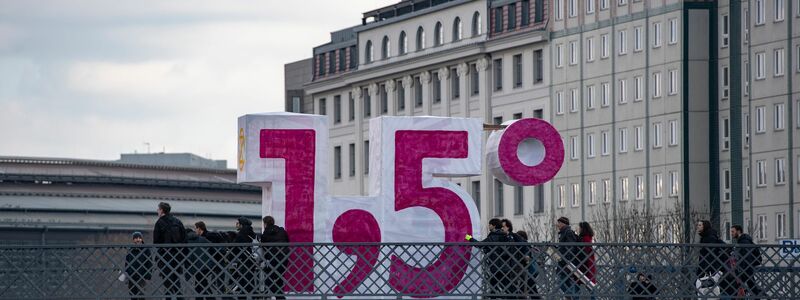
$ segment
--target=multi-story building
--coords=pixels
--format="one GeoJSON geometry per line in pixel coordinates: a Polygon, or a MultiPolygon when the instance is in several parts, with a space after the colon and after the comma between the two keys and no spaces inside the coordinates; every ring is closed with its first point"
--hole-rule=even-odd
{"type": "Polygon", "coordinates": [[[365,195],[368,171],[368,118],[384,115],[426,115],[482,118],[489,125],[512,119],[534,117],[548,120],[562,133],[566,154],[562,169],[554,180],[541,186],[520,188],[503,185],[486,172],[479,177],[453,179],[472,194],[484,219],[503,215],[519,224],[563,215],[575,220],[594,221],[638,209],[661,215],[674,211],[684,216],[680,223],[661,218],[652,227],[660,241],[676,241],[691,237],[692,217],[709,214],[720,227],[735,223],[749,224],[759,240],[773,242],[780,238],[795,237],[794,205],[795,185],[794,134],[791,115],[798,113],[796,125],[800,129],[800,106],[795,81],[800,68],[792,54],[800,57],[798,22],[800,6],[796,1],[744,1],[740,3],[741,16],[730,13],[729,4],[715,1],[643,0],[523,0],[406,1],[365,13],[361,25],[332,33],[331,43],[314,48],[313,78],[303,86],[308,96],[302,107],[313,107],[313,113],[331,115],[332,193],[365,195]],[[738,118],[731,117],[731,103],[739,103],[738,118]],[[741,52],[730,54],[732,42],[741,43],[741,52]],[[738,66],[729,62],[731,55],[742,56],[738,66]],[[731,22],[742,26],[733,30],[731,22]]]}

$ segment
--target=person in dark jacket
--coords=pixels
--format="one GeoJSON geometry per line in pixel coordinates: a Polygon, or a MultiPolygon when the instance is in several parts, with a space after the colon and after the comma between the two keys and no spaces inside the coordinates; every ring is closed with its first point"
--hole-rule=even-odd
{"type": "MultiPolygon", "coordinates": [[[[151,249],[139,247],[131,247],[126,256],[126,261],[125,272],[128,279],[127,285],[128,283],[129,294],[132,296],[142,296],[146,285],[146,281],[151,279],[151,272],[152,266],[150,250],[151,249]]],[[[144,245],[144,240],[141,232],[134,232],[132,235],[132,240],[135,245],[144,245]]],[[[132,297],[132,299],[143,299],[145,298],[132,297]]]]}
{"type": "MultiPolygon", "coordinates": [[[[698,276],[713,275],[720,271],[724,271],[724,265],[727,260],[727,256],[721,248],[711,246],[713,247],[701,247],[699,253],[698,276]]],[[[717,232],[712,227],[710,221],[704,220],[697,223],[697,233],[701,236],[700,244],[721,245],[726,244],[718,236],[717,232]]]]}
{"type": "MultiPolygon", "coordinates": [[[[198,296],[212,294],[209,282],[214,282],[209,280],[209,278],[214,275],[210,271],[213,265],[211,256],[208,251],[209,247],[193,247],[189,249],[186,264],[187,274],[193,274],[194,280],[194,289],[198,296]]],[[[188,244],[210,244],[210,241],[203,237],[198,235],[193,228],[186,228],[187,240],[188,244]]],[[[212,297],[198,297],[195,299],[215,299],[212,297]]]]}
{"type": "MultiPolygon", "coordinates": [[[[509,295],[521,295],[522,291],[520,281],[527,276],[523,276],[526,272],[524,263],[525,257],[528,252],[527,246],[510,246],[505,248],[503,258],[509,266],[511,272],[505,275],[508,279],[505,285],[505,289],[509,295]]],[[[514,233],[513,223],[508,219],[501,219],[501,229],[506,235],[507,242],[514,243],[525,243],[526,241],[515,232],[514,233]]],[[[508,299],[519,299],[519,297],[513,296],[508,297],[508,299]]]]}
{"type": "MultiPolygon", "coordinates": [[[[558,248],[561,258],[558,262],[559,266],[558,271],[561,291],[567,294],[567,299],[573,299],[578,292],[578,288],[575,280],[569,265],[577,268],[580,264],[580,263],[577,259],[578,246],[559,246],[558,248]]],[[[570,227],[570,222],[568,218],[564,217],[560,217],[556,222],[556,226],[558,230],[558,242],[573,244],[578,242],[578,238],[574,231],[570,227]]]]}
{"type": "Polygon", "coordinates": [[[652,283],[652,276],[639,273],[636,281],[631,282],[627,289],[628,294],[632,297],[631,300],[640,300],[655,299],[654,296],[658,295],[658,290],[656,286],[652,283]]]}
{"type": "MultiPolygon", "coordinates": [[[[265,262],[264,271],[267,275],[265,284],[271,294],[277,299],[285,299],[283,295],[284,281],[284,275],[288,261],[290,250],[289,246],[265,246],[265,262]]],[[[287,233],[284,228],[276,225],[273,216],[265,216],[263,219],[263,230],[261,242],[264,244],[273,243],[289,243],[290,241],[287,233]]]]}
{"type": "MultiPolygon", "coordinates": [[[[227,247],[214,245],[214,247],[207,247],[212,260],[212,264],[210,274],[212,274],[212,279],[206,293],[213,294],[220,294],[224,290],[225,282],[225,277],[221,275],[225,265],[226,265],[226,260],[225,258],[227,247]]],[[[212,232],[207,229],[206,224],[202,221],[195,222],[195,233],[200,236],[205,238],[210,242],[214,244],[219,244],[228,243],[228,237],[226,232],[212,232]]]]}
{"type": "Polygon", "coordinates": [[[488,299],[505,299],[506,297],[499,295],[507,294],[505,287],[509,279],[507,275],[511,272],[511,267],[508,260],[504,246],[496,245],[497,243],[503,243],[509,241],[508,235],[502,231],[501,219],[494,218],[489,221],[488,228],[489,232],[486,238],[482,241],[478,241],[468,235],[468,241],[479,243],[491,243],[495,245],[480,246],[484,254],[484,262],[483,260],[484,270],[488,271],[489,286],[488,299]]]}
{"type": "MultiPolygon", "coordinates": [[[[158,249],[159,258],[158,265],[166,292],[165,295],[174,296],[180,294],[181,286],[180,275],[183,271],[181,267],[183,260],[184,262],[186,248],[177,248],[166,247],[158,249]]],[[[186,236],[183,223],[171,214],[171,206],[165,202],[158,203],[157,211],[159,218],[155,224],[153,234],[153,244],[181,244],[186,243],[186,236]]]]}
{"type": "MultiPolygon", "coordinates": [[[[541,299],[536,283],[536,279],[539,275],[538,252],[533,246],[527,246],[525,249],[525,253],[524,262],[527,276],[523,280],[524,294],[528,295],[528,299],[541,299]]],[[[520,230],[516,234],[526,242],[529,242],[528,234],[524,231],[520,230]]]]}
{"type": "Polygon", "coordinates": [[[757,285],[753,277],[756,267],[761,266],[761,250],[757,247],[752,247],[755,245],[751,236],[743,232],[743,227],[739,225],[735,225],[730,228],[730,233],[733,240],[736,245],[742,245],[746,247],[736,247],[734,254],[736,258],[736,273],[743,289],[751,294],[756,296],[761,295],[761,290],[757,285]]]}
{"type": "MultiPolygon", "coordinates": [[[[236,264],[238,273],[233,276],[239,278],[238,283],[238,294],[249,294],[255,292],[255,286],[254,275],[257,265],[252,255],[251,246],[234,246],[231,250],[230,254],[231,256],[230,261],[236,264]]],[[[237,233],[233,243],[240,244],[251,244],[256,239],[256,235],[252,227],[252,222],[248,219],[244,217],[239,217],[236,223],[237,233]]],[[[240,297],[240,299],[246,299],[246,297],[240,297]]]]}

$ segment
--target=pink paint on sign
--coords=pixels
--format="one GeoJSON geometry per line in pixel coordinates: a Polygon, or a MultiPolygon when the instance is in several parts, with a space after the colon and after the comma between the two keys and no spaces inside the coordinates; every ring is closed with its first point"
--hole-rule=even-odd
{"type": "MultiPolygon", "coordinates": [[[[379,243],[381,239],[380,227],[378,222],[370,212],[358,209],[353,209],[347,211],[338,217],[333,226],[333,242],[338,243],[379,243]]],[[[334,287],[334,291],[340,299],[343,294],[352,293],[369,275],[373,271],[378,259],[380,248],[379,246],[358,246],[338,245],[337,248],[344,253],[355,257],[355,262],[353,268],[346,278],[334,287]]]]}
{"type": "Polygon", "coordinates": [[[563,164],[564,156],[564,146],[560,135],[552,125],[543,120],[532,118],[518,120],[507,127],[503,133],[499,144],[498,151],[499,161],[502,168],[509,177],[523,185],[531,186],[544,183],[555,177],[563,164]],[[538,164],[534,166],[525,165],[519,158],[517,152],[519,146],[524,140],[529,138],[539,140],[544,148],[545,154],[543,160],[538,164]]]}
{"type": "MultiPolygon", "coordinates": [[[[285,160],[285,226],[291,242],[302,243],[313,243],[315,156],[315,131],[308,129],[263,129],[260,133],[260,158],[280,158],[285,160]]],[[[289,260],[289,264],[284,275],[286,281],[285,292],[314,292],[313,278],[314,280],[312,247],[293,247],[289,260]]]]}

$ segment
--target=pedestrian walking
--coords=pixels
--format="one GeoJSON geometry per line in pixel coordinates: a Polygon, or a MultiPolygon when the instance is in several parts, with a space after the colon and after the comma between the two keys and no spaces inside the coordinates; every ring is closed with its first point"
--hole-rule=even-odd
{"type": "MultiPolygon", "coordinates": [[[[165,294],[169,296],[167,300],[180,294],[181,284],[182,263],[185,259],[186,248],[172,247],[163,247],[158,249],[158,265],[165,289],[165,294]]],[[[182,244],[186,243],[186,236],[183,223],[171,214],[171,206],[165,202],[158,203],[157,211],[159,218],[155,224],[153,234],[153,244],[182,244]]]]}
{"type": "MultiPolygon", "coordinates": [[[[209,280],[214,274],[210,272],[213,265],[211,256],[208,251],[209,247],[196,247],[198,246],[189,248],[186,264],[187,274],[194,278],[194,289],[198,297],[195,299],[202,300],[209,299],[213,300],[215,297],[202,297],[202,295],[207,295],[212,294],[210,284],[214,280],[209,280]]],[[[212,243],[204,237],[197,234],[193,228],[187,228],[186,231],[188,244],[194,244],[198,245],[209,244],[212,243]]]]}
{"type": "Polygon", "coordinates": [[[718,236],[717,232],[712,227],[710,221],[704,220],[697,223],[696,228],[697,233],[701,237],[700,244],[705,245],[700,247],[699,251],[697,275],[699,279],[695,282],[698,292],[701,296],[715,296],[719,295],[733,284],[727,277],[725,265],[728,259],[728,255],[718,246],[726,244],[718,236]]]}
{"type": "MultiPolygon", "coordinates": [[[[524,258],[527,253],[527,246],[512,246],[504,247],[504,258],[510,267],[510,272],[506,274],[505,290],[508,295],[507,299],[520,299],[523,292],[521,281],[528,276],[526,276],[527,270],[525,269],[524,258]]],[[[514,232],[513,223],[508,219],[501,219],[501,229],[506,235],[507,242],[512,243],[523,243],[527,242],[514,232]]]]}
{"type": "MultiPolygon", "coordinates": [[[[227,247],[219,245],[215,245],[214,247],[206,247],[210,255],[212,264],[210,273],[211,279],[208,287],[205,291],[209,294],[220,294],[224,291],[225,279],[223,271],[226,264],[226,253],[227,247]]],[[[220,232],[212,232],[207,229],[206,224],[202,221],[195,222],[195,233],[201,237],[203,237],[213,244],[223,244],[229,242],[226,233],[220,232]]]]}
{"type": "MultiPolygon", "coordinates": [[[[264,271],[267,275],[265,284],[270,294],[275,296],[276,299],[287,299],[283,296],[284,280],[284,274],[287,265],[290,252],[290,248],[286,245],[276,246],[269,246],[265,245],[265,262],[264,271]]],[[[266,216],[261,220],[263,221],[262,244],[283,243],[290,243],[289,237],[285,229],[275,224],[275,219],[271,216],[266,216]]]]}
{"type": "MultiPolygon", "coordinates": [[[[152,265],[150,249],[141,247],[131,247],[126,256],[125,275],[127,278],[127,284],[130,296],[135,300],[140,299],[145,299],[142,297],[135,297],[144,295],[144,291],[147,281],[151,279],[151,273],[152,265]]],[[[142,233],[137,231],[132,234],[132,240],[135,245],[143,245],[144,241],[142,233]]]]}
{"type": "Polygon", "coordinates": [[[736,276],[738,279],[739,287],[743,289],[745,293],[754,296],[760,296],[762,292],[754,280],[755,269],[762,264],[761,251],[759,247],[755,247],[752,237],[748,234],[744,233],[741,225],[735,225],[730,228],[731,236],[735,244],[742,247],[735,247],[734,250],[736,276]]]}
{"type": "MultiPolygon", "coordinates": [[[[238,294],[247,295],[252,294],[255,290],[255,271],[258,266],[253,257],[252,246],[234,246],[230,252],[230,261],[236,265],[235,269],[238,273],[233,277],[238,278],[238,294]]],[[[237,233],[233,242],[237,244],[245,243],[250,244],[256,239],[256,235],[252,227],[252,222],[248,219],[244,217],[239,217],[235,224],[237,229],[237,233]]],[[[244,296],[239,299],[245,299],[248,297],[244,296]]]]}
{"type": "MultiPolygon", "coordinates": [[[[574,273],[577,269],[572,270],[581,264],[577,259],[579,249],[573,245],[563,245],[558,247],[560,256],[558,272],[559,283],[561,291],[565,293],[567,299],[575,299],[578,293],[578,289],[574,273]]],[[[570,227],[570,222],[568,218],[564,217],[560,217],[555,224],[558,231],[558,242],[561,243],[573,244],[578,242],[578,237],[570,227]]]]}
{"type": "Polygon", "coordinates": [[[484,270],[488,270],[488,280],[489,284],[487,296],[488,299],[506,299],[507,292],[505,288],[508,284],[509,280],[508,275],[512,269],[509,265],[507,256],[503,257],[506,251],[505,246],[499,245],[499,243],[504,243],[509,241],[508,235],[502,230],[501,219],[494,218],[489,221],[488,227],[489,231],[487,237],[481,241],[474,240],[471,236],[467,236],[467,241],[482,243],[489,243],[493,245],[487,245],[479,246],[484,253],[484,258],[483,262],[484,270]]]}
{"type": "Polygon", "coordinates": [[[594,232],[589,223],[584,221],[579,223],[579,242],[587,244],[586,246],[581,247],[578,260],[580,261],[579,270],[594,284],[596,284],[596,274],[595,257],[592,245],[593,241],[594,232]]]}
{"type": "MultiPolygon", "coordinates": [[[[530,299],[541,299],[536,283],[539,273],[538,254],[540,253],[532,246],[528,246],[525,248],[525,252],[524,262],[527,276],[523,280],[523,288],[522,292],[530,299]]],[[[526,242],[530,242],[528,235],[525,231],[519,230],[521,231],[517,231],[517,235],[526,242]]]]}

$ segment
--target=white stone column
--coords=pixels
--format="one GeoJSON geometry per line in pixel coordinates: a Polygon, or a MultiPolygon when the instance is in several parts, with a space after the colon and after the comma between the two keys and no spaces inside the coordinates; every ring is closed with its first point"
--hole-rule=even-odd
{"type": "Polygon", "coordinates": [[[364,178],[363,169],[364,171],[364,166],[362,165],[364,152],[363,145],[363,129],[364,127],[362,89],[357,86],[351,89],[351,92],[354,98],[355,111],[355,130],[354,134],[355,152],[355,159],[356,173],[355,175],[358,188],[360,195],[365,195],[364,178]]]}
{"type": "Polygon", "coordinates": [[[441,67],[438,72],[438,77],[440,84],[440,89],[442,101],[441,102],[442,108],[441,115],[445,117],[451,117],[451,107],[452,90],[449,83],[450,75],[450,69],[446,67],[441,67]]]}
{"type": "Polygon", "coordinates": [[[396,98],[397,98],[396,93],[396,85],[395,80],[391,79],[385,82],[385,87],[387,95],[387,102],[388,106],[387,110],[387,114],[391,116],[395,116],[397,107],[396,98]]]}
{"type": "Polygon", "coordinates": [[[431,80],[431,75],[429,71],[425,71],[420,74],[420,78],[422,94],[423,110],[422,115],[427,116],[432,116],[432,105],[431,88],[430,84],[431,80]]]}
{"type": "Polygon", "coordinates": [[[413,98],[413,77],[407,75],[402,78],[402,85],[404,89],[404,99],[400,99],[400,101],[404,101],[405,105],[405,116],[413,116],[414,109],[414,105],[412,100],[413,98]]]}
{"type": "Polygon", "coordinates": [[[462,63],[457,66],[457,73],[459,77],[459,88],[460,92],[459,101],[461,101],[461,116],[467,118],[470,116],[470,97],[468,83],[469,71],[469,67],[466,63],[462,63]]]}
{"type": "MultiPolygon", "coordinates": [[[[491,95],[491,89],[488,71],[490,61],[485,56],[477,60],[476,66],[479,76],[479,92],[480,116],[486,124],[491,124],[492,120],[491,95]]],[[[492,176],[488,171],[488,169],[484,168],[480,177],[482,194],[481,192],[481,210],[486,217],[494,215],[494,181],[492,176]]],[[[484,132],[481,140],[485,146],[488,138],[489,132],[484,132]]],[[[488,165],[485,155],[483,158],[483,166],[488,165]]]]}
{"type": "Polygon", "coordinates": [[[379,117],[381,112],[380,89],[378,83],[373,83],[369,85],[369,92],[371,99],[370,107],[371,109],[371,118],[379,117]]]}

